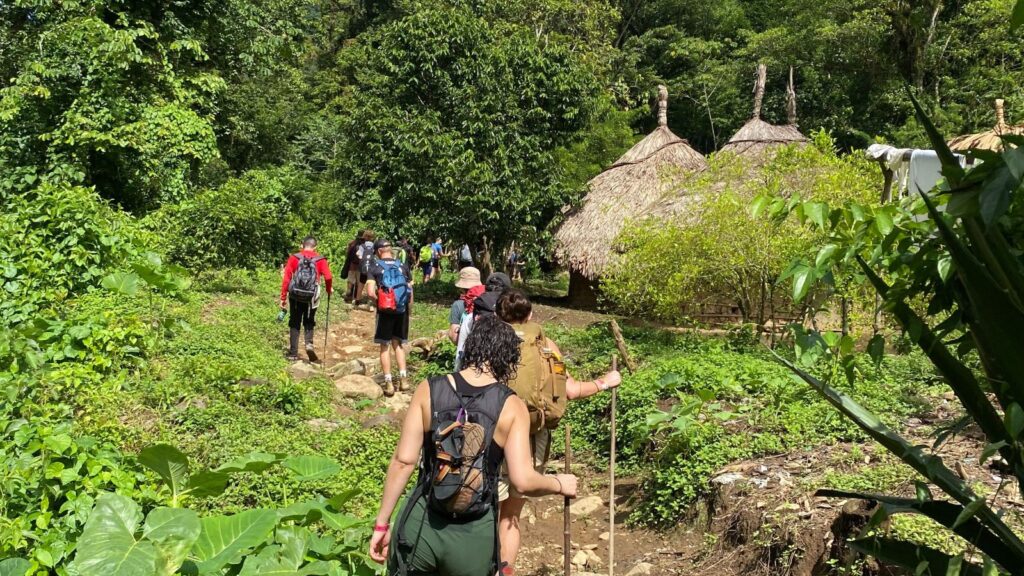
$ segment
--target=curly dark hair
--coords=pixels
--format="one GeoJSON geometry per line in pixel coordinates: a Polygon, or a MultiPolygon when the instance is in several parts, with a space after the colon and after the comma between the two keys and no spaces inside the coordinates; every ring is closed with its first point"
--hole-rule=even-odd
{"type": "Polygon", "coordinates": [[[513,327],[492,314],[484,314],[475,318],[462,355],[462,360],[464,368],[473,368],[480,372],[488,369],[498,382],[505,384],[514,377],[520,360],[520,340],[513,327]]]}

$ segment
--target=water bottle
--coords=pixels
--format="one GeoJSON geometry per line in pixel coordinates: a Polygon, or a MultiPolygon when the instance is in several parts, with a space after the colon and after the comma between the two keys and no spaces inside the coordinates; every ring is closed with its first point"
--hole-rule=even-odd
{"type": "Polygon", "coordinates": [[[283,322],[286,316],[286,311],[282,309],[283,310],[280,310],[275,320],[279,323],[283,322]]]}

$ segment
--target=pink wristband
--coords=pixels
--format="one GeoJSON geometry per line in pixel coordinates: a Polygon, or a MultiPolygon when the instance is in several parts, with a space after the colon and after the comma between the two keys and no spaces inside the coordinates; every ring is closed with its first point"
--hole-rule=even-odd
{"type": "Polygon", "coordinates": [[[387,532],[390,528],[391,527],[387,524],[383,524],[385,525],[375,525],[373,530],[376,532],[387,532]]]}

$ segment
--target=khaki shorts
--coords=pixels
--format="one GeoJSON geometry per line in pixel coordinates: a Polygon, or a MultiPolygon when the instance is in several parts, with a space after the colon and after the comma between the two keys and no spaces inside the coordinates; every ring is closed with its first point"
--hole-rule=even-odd
{"type": "MultiPolygon", "coordinates": [[[[530,436],[530,442],[533,459],[534,469],[543,474],[550,455],[551,439],[551,430],[543,429],[530,436]]],[[[512,488],[509,480],[507,468],[507,462],[502,467],[502,475],[499,481],[498,490],[499,501],[504,501],[510,497],[523,498],[527,498],[512,488]]]]}
{"type": "Polygon", "coordinates": [[[358,270],[349,270],[347,276],[347,282],[354,284],[358,283],[360,275],[358,270]]]}

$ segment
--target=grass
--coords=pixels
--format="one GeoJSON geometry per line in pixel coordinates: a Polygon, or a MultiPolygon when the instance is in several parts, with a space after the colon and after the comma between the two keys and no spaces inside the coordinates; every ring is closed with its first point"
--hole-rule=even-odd
{"type": "MultiPolygon", "coordinates": [[[[278,275],[269,272],[255,275],[224,272],[198,284],[208,289],[170,306],[166,313],[192,326],[163,341],[144,369],[130,377],[129,391],[110,404],[106,418],[96,417],[93,426],[131,450],[159,441],[178,445],[202,469],[253,451],[327,455],[344,464],[341,474],[313,485],[292,483],[284,473],[241,477],[224,496],[197,504],[208,510],[238,510],[251,506],[286,504],[318,494],[329,497],[353,486],[364,491],[353,503],[355,513],[371,515],[398,432],[389,427],[368,429],[338,416],[331,382],[318,377],[296,383],[287,374],[283,354],[286,329],[274,321],[278,275]],[[336,430],[312,429],[307,422],[315,418],[338,422],[336,430]]],[[[710,476],[727,463],[739,459],[840,442],[861,442],[865,437],[803,385],[796,382],[762,349],[742,340],[720,340],[626,325],[625,336],[640,367],[636,374],[626,376],[619,394],[619,461],[622,473],[640,476],[642,501],[632,520],[643,524],[666,525],[676,522],[705,490],[710,476]],[[711,395],[708,406],[682,428],[676,418],[665,427],[652,426],[649,417],[699,393],[711,395]]],[[[918,410],[930,384],[928,373],[915,359],[895,358],[857,385],[858,398],[894,422],[918,410]]],[[[604,372],[615,344],[605,324],[581,328],[550,325],[545,328],[565,353],[571,375],[584,381],[604,372]]],[[[573,446],[582,461],[603,469],[608,447],[608,394],[573,403],[567,421],[573,424],[573,446]]],[[[448,327],[448,306],[453,298],[453,274],[447,272],[441,280],[417,288],[410,337],[428,336],[448,327]]],[[[841,467],[825,479],[831,487],[887,489],[903,471],[887,462],[871,471],[851,473],[841,467]]],[[[414,354],[409,365],[416,379],[449,371],[455,348],[446,340],[428,362],[414,354]]],[[[379,413],[377,405],[345,401],[344,407],[366,417],[379,413]]],[[[347,312],[339,305],[332,312],[332,324],[341,322],[347,312]]]]}

